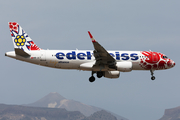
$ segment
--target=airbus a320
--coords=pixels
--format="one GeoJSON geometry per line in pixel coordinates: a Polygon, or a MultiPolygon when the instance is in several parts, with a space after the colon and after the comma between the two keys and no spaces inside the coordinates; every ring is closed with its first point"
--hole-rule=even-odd
{"type": "Polygon", "coordinates": [[[15,22],[9,22],[9,27],[12,39],[14,46],[14,51],[6,52],[5,55],[6,56],[19,60],[31,63],[48,67],[63,69],[74,69],[86,71],[91,71],[91,75],[89,79],[90,82],[94,82],[95,80],[94,74],[96,74],[98,78],[104,77],[109,78],[119,78],[121,72],[129,72],[133,70],[143,70],[150,71],[152,80],[155,80],[154,71],[157,70],[163,70],[171,68],[175,66],[175,62],[162,53],[150,51],[121,51],[117,50],[113,51],[108,51],[96,41],[90,32],[88,31],[91,40],[95,50],[44,50],[37,46],[19,24],[15,22]]]}

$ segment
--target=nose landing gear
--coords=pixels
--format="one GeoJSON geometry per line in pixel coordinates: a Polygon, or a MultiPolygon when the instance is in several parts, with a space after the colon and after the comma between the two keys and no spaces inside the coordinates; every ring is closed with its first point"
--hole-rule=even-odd
{"type": "Polygon", "coordinates": [[[155,80],[155,76],[153,76],[152,75],[151,80],[155,80]]]}
{"type": "Polygon", "coordinates": [[[154,72],[154,70],[150,70],[151,74],[152,75],[151,80],[155,80],[155,76],[153,76],[154,72]]]}

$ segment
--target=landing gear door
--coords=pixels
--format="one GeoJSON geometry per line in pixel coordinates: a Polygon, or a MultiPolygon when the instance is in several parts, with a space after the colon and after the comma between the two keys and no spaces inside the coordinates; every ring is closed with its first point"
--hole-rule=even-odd
{"type": "Polygon", "coordinates": [[[40,54],[41,54],[40,59],[40,61],[46,61],[46,52],[45,51],[41,51],[40,54]]]}

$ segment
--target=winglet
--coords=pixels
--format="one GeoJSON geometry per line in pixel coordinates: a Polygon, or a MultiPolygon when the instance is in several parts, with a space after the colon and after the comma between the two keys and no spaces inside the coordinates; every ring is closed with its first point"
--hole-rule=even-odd
{"type": "Polygon", "coordinates": [[[96,42],[96,40],[95,40],[89,30],[88,33],[90,37],[92,40],[92,42],[96,42]]]}

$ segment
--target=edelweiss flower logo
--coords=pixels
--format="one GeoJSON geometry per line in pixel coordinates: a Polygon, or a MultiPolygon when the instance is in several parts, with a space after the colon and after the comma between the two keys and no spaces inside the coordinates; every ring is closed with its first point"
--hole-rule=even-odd
{"type": "Polygon", "coordinates": [[[26,41],[25,37],[22,35],[17,35],[15,39],[14,38],[14,42],[15,42],[17,46],[24,46],[26,41]]]}
{"type": "Polygon", "coordinates": [[[10,31],[14,45],[15,48],[18,48],[24,50],[41,50],[32,40],[22,28],[23,27],[19,26],[19,24],[15,22],[9,22],[9,25],[10,31]]]}

